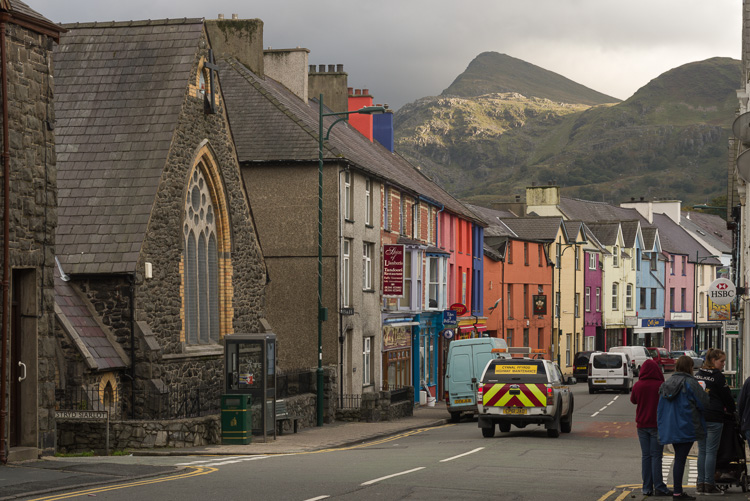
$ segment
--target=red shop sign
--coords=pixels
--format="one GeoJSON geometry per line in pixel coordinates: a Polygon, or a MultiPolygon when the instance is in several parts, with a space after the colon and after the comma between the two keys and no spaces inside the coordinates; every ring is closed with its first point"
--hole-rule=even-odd
{"type": "Polygon", "coordinates": [[[464,315],[467,311],[467,310],[466,306],[461,303],[455,303],[451,305],[449,309],[455,311],[458,316],[464,315]]]}

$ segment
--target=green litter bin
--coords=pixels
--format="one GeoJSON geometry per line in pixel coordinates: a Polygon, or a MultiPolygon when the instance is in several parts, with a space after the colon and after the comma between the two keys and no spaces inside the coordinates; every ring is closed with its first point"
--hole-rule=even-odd
{"type": "Polygon", "coordinates": [[[252,437],[252,417],[250,408],[251,404],[251,400],[250,395],[244,394],[230,394],[221,396],[221,437],[222,445],[241,444],[250,444],[252,437]]]}

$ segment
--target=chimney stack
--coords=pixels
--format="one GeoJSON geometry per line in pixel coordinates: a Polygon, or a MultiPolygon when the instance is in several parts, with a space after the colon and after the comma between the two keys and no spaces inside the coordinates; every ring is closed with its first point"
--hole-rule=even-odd
{"type": "Polygon", "coordinates": [[[217,57],[233,57],[261,78],[265,75],[264,69],[263,40],[263,21],[259,19],[239,19],[236,14],[232,14],[232,20],[226,20],[223,14],[219,14],[216,20],[205,20],[204,24],[213,50],[217,57]]]}
{"type": "Polygon", "coordinates": [[[302,48],[295,48],[293,49],[282,49],[268,50],[264,52],[264,60],[265,74],[277,81],[286,87],[306,103],[308,102],[308,97],[309,86],[308,82],[309,74],[308,70],[309,66],[308,61],[309,50],[302,48]]]}
{"type": "Polygon", "coordinates": [[[315,70],[315,65],[310,65],[310,72],[308,76],[308,93],[311,98],[316,99],[322,94],[324,105],[334,112],[344,112],[348,111],[348,76],[344,71],[344,64],[329,64],[327,72],[325,64],[319,64],[317,73],[315,70]]]}

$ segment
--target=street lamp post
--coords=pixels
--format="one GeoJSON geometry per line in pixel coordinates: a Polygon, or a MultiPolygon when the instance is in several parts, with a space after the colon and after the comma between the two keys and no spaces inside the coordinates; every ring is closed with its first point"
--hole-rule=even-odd
{"type": "Polygon", "coordinates": [[[693,329],[693,350],[697,351],[696,347],[698,339],[698,330],[697,326],[698,320],[698,300],[699,296],[698,289],[698,267],[703,265],[701,263],[706,260],[712,258],[717,258],[721,256],[713,255],[699,257],[699,252],[700,251],[696,250],[696,260],[694,272],[694,310],[695,326],[693,329]]]}
{"type": "Polygon", "coordinates": [[[384,112],[385,108],[381,106],[369,106],[353,111],[324,113],[323,94],[320,94],[319,103],[318,170],[318,266],[317,274],[318,298],[318,313],[317,317],[318,341],[317,393],[317,426],[323,426],[324,408],[324,381],[322,363],[322,325],[328,315],[328,309],[323,307],[322,296],[322,277],[323,273],[322,264],[323,230],[323,149],[324,141],[328,140],[332,128],[339,122],[348,118],[352,114],[371,114],[384,112]],[[323,121],[326,116],[336,116],[340,117],[329,126],[324,137],[323,135],[324,125],[323,121]]]}
{"type": "MultiPolygon", "coordinates": [[[[558,287],[557,296],[555,299],[556,306],[557,326],[556,347],[555,345],[558,368],[561,367],[561,358],[560,347],[561,329],[560,325],[561,321],[562,308],[561,287],[561,280],[562,258],[567,249],[573,247],[586,243],[585,241],[580,242],[576,241],[575,242],[568,244],[557,243],[561,249],[557,260],[558,270],[558,287]]],[[[574,265],[574,278],[576,269],[574,265]]],[[[574,291],[574,303],[575,301],[575,289],[574,291]]]]}

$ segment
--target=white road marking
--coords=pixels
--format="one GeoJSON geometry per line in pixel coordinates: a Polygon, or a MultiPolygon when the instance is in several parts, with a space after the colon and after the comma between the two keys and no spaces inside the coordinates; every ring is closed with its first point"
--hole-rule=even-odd
{"type": "Polygon", "coordinates": [[[419,467],[413,469],[378,478],[359,484],[362,486],[370,485],[378,482],[384,480],[403,475],[415,472],[426,468],[424,467],[419,467]]]}
{"type": "Polygon", "coordinates": [[[452,457],[440,460],[440,462],[445,462],[453,460],[473,453],[480,451],[484,449],[484,447],[480,447],[471,451],[452,457]]]}
{"type": "Polygon", "coordinates": [[[590,416],[593,417],[594,417],[598,415],[599,413],[599,411],[595,412],[595,413],[590,416]]]}
{"type": "Polygon", "coordinates": [[[331,496],[325,495],[321,496],[320,496],[306,500],[304,501],[318,501],[320,500],[329,498],[331,496]]]}
{"type": "Polygon", "coordinates": [[[198,461],[191,463],[179,463],[176,465],[187,466],[192,465],[196,463],[205,463],[200,466],[212,467],[231,464],[243,462],[250,461],[265,459],[272,456],[260,456],[245,456],[222,458],[217,458],[212,460],[206,461],[198,461]]]}
{"type": "Polygon", "coordinates": [[[185,463],[178,463],[175,465],[183,466],[187,466],[206,463],[223,460],[239,459],[245,456],[236,456],[234,457],[214,458],[207,460],[199,460],[191,462],[185,463]]]}
{"type": "Polygon", "coordinates": [[[619,395],[618,395],[614,397],[613,401],[618,399],[619,397],[619,395]]]}
{"type": "Polygon", "coordinates": [[[603,407],[598,411],[601,412],[603,411],[606,410],[607,406],[603,407]]]}

